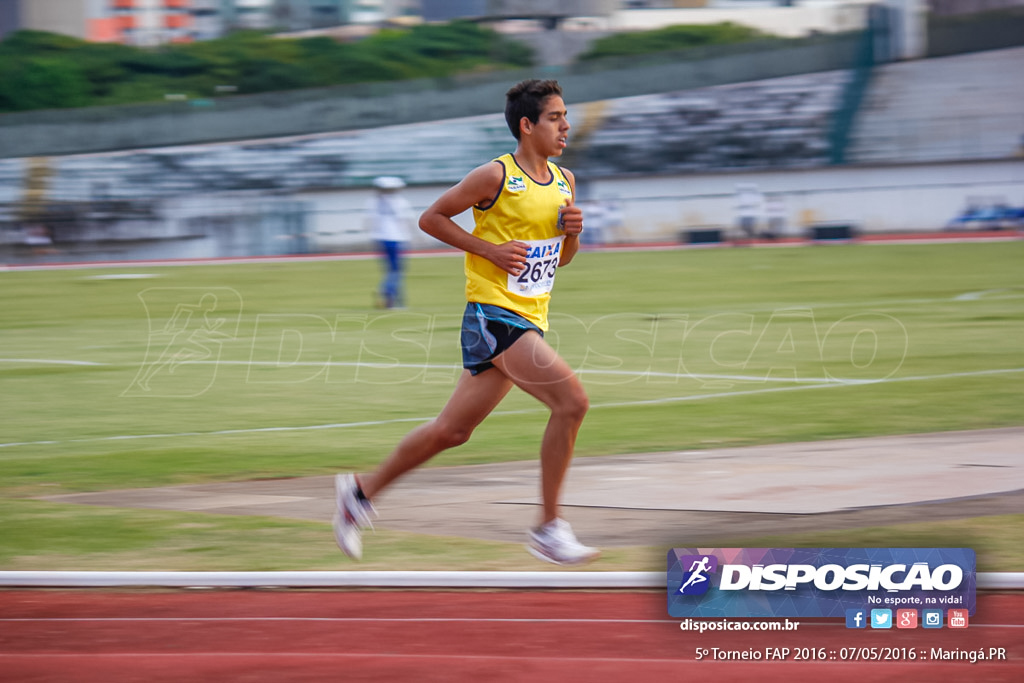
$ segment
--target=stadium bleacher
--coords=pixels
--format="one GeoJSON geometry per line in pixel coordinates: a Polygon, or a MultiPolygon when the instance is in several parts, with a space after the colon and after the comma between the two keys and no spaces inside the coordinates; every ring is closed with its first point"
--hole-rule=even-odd
{"type": "MultiPolygon", "coordinates": [[[[507,150],[510,138],[501,114],[335,134],[53,158],[48,197],[60,201],[86,201],[99,197],[125,199],[164,197],[197,192],[208,193],[253,190],[285,191],[366,186],[378,175],[401,175],[413,184],[455,182],[473,166],[507,150]]],[[[573,123],[592,129],[573,165],[595,176],[627,172],[660,173],[687,170],[745,167],[803,166],[823,163],[827,154],[827,123],[846,74],[829,72],[610,101],[603,120],[573,123]]],[[[16,178],[19,159],[0,161],[0,178],[16,178]]]]}
{"type": "Polygon", "coordinates": [[[877,67],[864,104],[855,125],[851,147],[848,152],[849,160],[856,163],[908,163],[1006,158],[1021,154],[1024,143],[1024,46],[948,57],[888,64],[877,67]]]}
{"type": "MultiPolygon", "coordinates": [[[[332,134],[51,158],[52,174],[46,196],[58,201],[86,201],[99,197],[122,199],[166,197],[189,193],[258,190],[286,191],[367,186],[376,175],[402,175],[412,184],[454,182],[480,161],[506,151],[510,139],[501,114],[332,134]]],[[[593,177],[627,174],[805,167],[828,163],[828,126],[849,73],[831,71],[752,82],[609,100],[600,108],[575,107],[571,113],[577,132],[571,166],[593,177]]],[[[1020,152],[1024,125],[1024,47],[878,66],[864,109],[855,126],[849,158],[856,163],[895,163],[1013,157],[1020,152]]],[[[23,175],[21,159],[0,160],[0,198],[15,202],[23,175]]]]}
{"type": "Polygon", "coordinates": [[[606,119],[588,139],[582,157],[587,173],[598,176],[626,173],[668,173],[686,171],[741,168],[756,169],[821,165],[827,162],[829,121],[848,75],[840,70],[682,92],[616,99],[607,110],[606,119]]]}

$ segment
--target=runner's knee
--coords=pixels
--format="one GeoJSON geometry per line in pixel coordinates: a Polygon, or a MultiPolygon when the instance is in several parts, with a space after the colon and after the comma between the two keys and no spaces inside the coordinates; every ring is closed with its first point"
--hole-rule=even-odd
{"type": "Polygon", "coordinates": [[[564,393],[556,402],[552,407],[552,413],[571,420],[578,423],[582,422],[589,408],[589,399],[584,389],[578,382],[574,382],[572,388],[564,393]]]}
{"type": "Polygon", "coordinates": [[[435,421],[431,431],[431,435],[436,445],[440,450],[444,450],[456,447],[465,444],[470,438],[474,429],[439,421],[435,421]]]}

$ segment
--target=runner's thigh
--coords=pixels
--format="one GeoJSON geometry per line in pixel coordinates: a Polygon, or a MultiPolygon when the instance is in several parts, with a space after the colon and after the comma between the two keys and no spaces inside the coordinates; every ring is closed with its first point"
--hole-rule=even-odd
{"type": "Polygon", "coordinates": [[[534,332],[527,332],[508,349],[493,360],[496,367],[514,384],[551,407],[555,407],[567,401],[586,401],[582,385],[570,367],[540,335],[534,332]]]}
{"type": "Polygon", "coordinates": [[[437,421],[450,427],[472,430],[489,415],[511,389],[514,384],[496,369],[492,368],[473,376],[468,370],[464,370],[452,395],[444,408],[438,416],[437,421]]]}

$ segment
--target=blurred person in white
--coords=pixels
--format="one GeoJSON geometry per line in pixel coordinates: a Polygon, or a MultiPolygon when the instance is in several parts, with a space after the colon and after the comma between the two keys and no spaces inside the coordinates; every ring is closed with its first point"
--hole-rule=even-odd
{"type": "Polygon", "coordinates": [[[402,257],[405,245],[410,239],[413,214],[410,204],[400,192],[405,186],[403,179],[393,176],[382,176],[375,179],[373,183],[376,191],[367,208],[371,235],[378,245],[382,259],[384,274],[379,288],[377,301],[379,307],[392,308],[404,306],[402,257]]]}
{"type": "Polygon", "coordinates": [[[754,239],[757,235],[757,228],[763,212],[763,196],[755,183],[740,183],[735,186],[735,204],[738,227],[748,239],[754,239]]]}
{"type": "Polygon", "coordinates": [[[528,531],[527,550],[537,558],[556,564],[581,564],[596,559],[600,550],[580,544],[568,523],[560,517],[560,496],[573,454],[577,434],[590,404],[583,387],[573,370],[543,338],[548,326],[548,306],[557,268],[568,264],[579,251],[584,212],[575,203],[575,177],[548,159],[561,156],[567,144],[570,127],[561,88],[555,81],[528,79],[506,92],[505,119],[517,143],[516,149],[473,169],[457,184],[445,192],[422,215],[418,225],[428,235],[465,252],[466,298],[461,335],[464,368],[454,391],[439,416],[409,432],[376,470],[367,474],[339,474],[336,478],[335,538],[341,550],[357,560],[362,554],[361,528],[371,526],[375,511],[370,501],[396,479],[447,449],[463,444],[514,386],[536,398],[551,411],[540,447],[541,500],[539,524],[528,531]],[[476,225],[471,235],[451,219],[470,209],[476,225]]]}
{"type": "Polygon", "coordinates": [[[765,210],[767,217],[767,227],[766,236],[770,239],[777,239],[784,236],[787,231],[787,209],[785,199],[781,194],[775,193],[767,196],[765,202],[765,210]]]}

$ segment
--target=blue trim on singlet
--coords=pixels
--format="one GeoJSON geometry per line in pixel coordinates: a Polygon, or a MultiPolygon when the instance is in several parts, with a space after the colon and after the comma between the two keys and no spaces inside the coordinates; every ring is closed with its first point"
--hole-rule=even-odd
{"type": "Polygon", "coordinates": [[[474,207],[481,211],[486,211],[494,206],[504,190],[507,178],[507,169],[504,163],[499,159],[493,160],[502,167],[502,179],[498,190],[492,199],[487,203],[483,205],[478,205],[474,207]]]}
{"type": "Polygon", "coordinates": [[[546,168],[549,170],[551,177],[548,182],[541,182],[537,180],[531,175],[520,165],[515,157],[514,153],[510,154],[510,155],[517,168],[521,171],[535,183],[539,186],[550,186],[555,180],[557,175],[551,167],[555,165],[550,161],[546,162],[546,168]]]}

